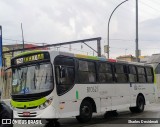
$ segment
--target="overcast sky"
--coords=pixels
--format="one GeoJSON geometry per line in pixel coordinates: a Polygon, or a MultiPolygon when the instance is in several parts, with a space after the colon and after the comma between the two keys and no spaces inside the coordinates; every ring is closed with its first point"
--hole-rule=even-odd
{"type": "MultiPolygon", "coordinates": [[[[96,37],[102,37],[102,49],[105,44],[107,44],[107,23],[110,15],[113,10],[117,5],[124,0],[0,0],[0,24],[3,28],[3,44],[11,44],[22,43],[18,41],[10,41],[13,40],[21,40],[21,23],[23,23],[24,34],[24,38],[26,42],[43,43],[56,43],[96,37]]],[[[113,58],[120,55],[130,54],[135,55],[135,0],[129,0],[121,5],[115,12],[112,17],[110,25],[110,56],[113,58]]],[[[150,55],[156,53],[160,53],[160,0],[139,0],[139,48],[141,51],[142,55],[150,55]]],[[[78,44],[80,45],[72,45],[71,48],[72,48],[71,52],[78,53],[82,53],[86,54],[93,55],[93,51],[89,49],[84,45],[78,44]],[[82,50],[81,52],[78,50],[82,50]]],[[[95,42],[88,42],[89,45],[96,49],[95,42]]],[[[68,49],[68,45],[60,48],[61,51],[65,50],[66,52],[68,49]]]]}

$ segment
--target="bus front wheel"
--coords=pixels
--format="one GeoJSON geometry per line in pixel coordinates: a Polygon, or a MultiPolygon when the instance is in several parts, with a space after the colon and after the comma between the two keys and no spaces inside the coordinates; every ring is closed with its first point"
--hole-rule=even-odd
{"type": "Polygon", "coordinates": [[[79,122],[84,123],[90,121],[92,117],[92,103],[91,105],[90,101],[85,100],[81,103],[80,110],[80,115],[78,116],[76,116],[76,118],[79,122]]]}

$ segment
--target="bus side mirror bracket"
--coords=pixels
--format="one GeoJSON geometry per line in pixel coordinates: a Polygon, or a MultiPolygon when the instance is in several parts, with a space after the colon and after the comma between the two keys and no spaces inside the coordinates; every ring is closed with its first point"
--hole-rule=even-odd
{"type": "Polygon", "coordinates": [[[61,66],[60,67],[60,78],[65,78],[65,76],[66,68],[61,66]]]}
{"type": "Polygon", "coordinates": [[[65,78],[66,76],[66,68],[62,67],[61,70],[61,78],[65,78]]]}

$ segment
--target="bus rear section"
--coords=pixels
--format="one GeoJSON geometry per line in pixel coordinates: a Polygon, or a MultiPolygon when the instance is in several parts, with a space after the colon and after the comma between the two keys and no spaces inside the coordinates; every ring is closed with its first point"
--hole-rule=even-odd
{"type": "Polygon", "coordinates": [[[153,54],[152,56],[148,57],[148,60],[147,58],[146,63],[152,65],[154,70],[155,80],[156,90],[157,96],[156,94],[157,98],[160,98],[160,54],[153,54]]]}

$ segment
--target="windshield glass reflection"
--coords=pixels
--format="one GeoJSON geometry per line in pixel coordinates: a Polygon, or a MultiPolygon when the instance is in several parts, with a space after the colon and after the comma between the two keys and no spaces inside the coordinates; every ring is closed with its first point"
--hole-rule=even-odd
{"type": "Polygon", "coordinates": [[[32,65],[26,66],[15,68],[12,69],[12,94],[31,94],[44,92],[49,90],[53,89],[53,80],[52,69],[51,64],[36,64],[32,65]]]}

